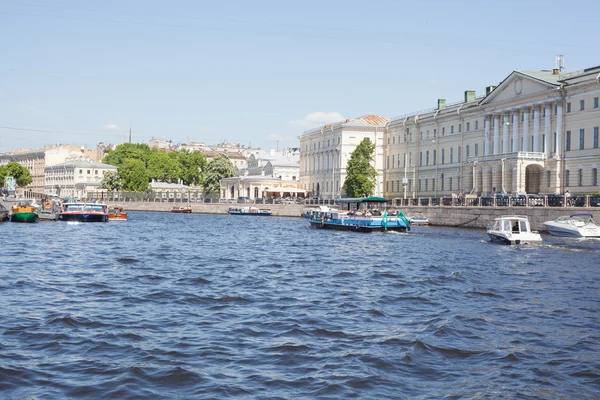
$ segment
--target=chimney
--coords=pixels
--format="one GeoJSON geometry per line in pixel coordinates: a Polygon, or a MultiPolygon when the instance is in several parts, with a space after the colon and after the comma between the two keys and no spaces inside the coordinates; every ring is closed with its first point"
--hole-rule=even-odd
{"type": "Polygon", "coordinates": [[[559,70],[558,68],[554,68],[553,71],[553,75],[559,75],[559,70]]]}
{"type": "Polygon", "coordinates": [[[468,90],[464,92],[464,101],[465,103],[473,101],[476,99],[476,91],[470,90],[468,90]]]}
{"type": "Polygon", "coordinates": [[[438,106],[437,104],[437,109],[440,110],[444,108],[445,108],[446,103],[446,99],[439,99],[437,100],[438,106]]]}
{"type": "Polygon", "coordinates": [[[497,87],[495,86],[487,86],[485,89],[485,95],[487,96],[492,93],[492,91],[497,87]]]}

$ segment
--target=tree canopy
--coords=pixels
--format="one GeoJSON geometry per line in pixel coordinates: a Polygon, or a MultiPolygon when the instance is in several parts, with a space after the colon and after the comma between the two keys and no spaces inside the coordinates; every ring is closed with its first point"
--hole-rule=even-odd
{"type": "Polygon", "coordinates": [[[147,171],[143,161],[136,159],[126,159],[119,168],[118,173],[122,180],[124,190],[129,191],[144,191],[148,189],[149,180],[147,171]]]}
{"type": "Polygon", "coordinates": [[[122,181],[119,175],[118,171],[106,171],[101,182],[101,187],[110,191],[118,190],[122,190],[122,181]]]}
{"type": "Polygon", "coordinates": [[[374,159],[375,144],[371,142],[368,138],[364,138],[352,153],[347,164],[347,176],[343,188],[348,196],[353,197],[366,197],[372,195],[375,189],[377,170],[370,164],[374,159]]]}
{"type": "Polygon", "coordinates": [[[0,167],[0,185],[4,185],[5,177],[13,177],[19,187],[23,187],[29,185],[33,180],[29,171],[29,170],[19,163],[14,161],[12,161],[7,164],[0,167]]]}
{"type": "Polygon", "coordinates": [[[204,192],[207,197],[218,197],[220,190],[220,181],[221,179],[235,176],[236,172],[235,166],[225,154],[219,154],[208,163],[205,174],[203,188],[204,186],[204,192]]]}

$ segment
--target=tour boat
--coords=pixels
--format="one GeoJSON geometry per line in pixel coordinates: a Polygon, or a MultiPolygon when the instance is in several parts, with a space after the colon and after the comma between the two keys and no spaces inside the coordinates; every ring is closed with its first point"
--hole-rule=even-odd
{"type": "Polygon", "coordinates": [[[543,223],[549,233],[554,236],[571,237],[600,237],[600,227],[594,221],[592,214],[584,213],[580,213],[567,216],[562,216],[552,221],[547,221],[543,223]]]}
{"type": "Polygon", "coordinates": [[[312,206],[309,206],[304,208],[301,213],[301,217],[307,218],[310,219],[314,212],[322,212],[335,211],[339,208],[335,207],[331,207],[326,205],[316,205],[312,206]]]}
{"type": "Polygon", "coordinates": [[[232,215],[243,215],[264,216],[271,216],[271,209],[260,209],[256,207],[250,206],[248,207],[229,207],[228,213],[232,215]]]}
{"type": "Polygon", "coordinates": [[[190,207],[189,205],[184,207],[177,206],[173,206],[171,212],[176,213],[191,213],[192,211],[191,205],[190,207]]]}
{"type": "Polygon", "coordinates": [[[12,206],[11,210],[11,214],[10,218],[11,222],[18,222],[33,223],[38,221],[38,215],[36,207],[27,202],[20,202],[12,206]]]}
{"type": "Polygon", "coordinates": [[[527,244],[541,242],[542,239],[539,233],[530,229],[530,224],[528,218],[525,216],[502,216],[494,220],[494,225],[488,227],[487,233],[493,243],[494,242],[510,245],[517,244],[527,244]]]}
{"type": "Polygon", "coordinates": [[[109,205],[108,208],[108,220],[111,221],[126,221],[128,217],[127,212],[125,212],[123,206],[119,205],[109,205]]]}
{"type": "Polygon", "coordinates": [[[62,210],[59,216],[59,220],[63,221],[86,222],[108,222],[108,210],[106,204],[96,203],[84,203],[78,202],[76,203],[64,203],[62,210]]]}
{"type": "Polygon", "coordinates": [[[366,232],[389,231],[396,231],[405,232],[410,230],[410,220],[406,218],[402,212],[395,212],[384,209],[380,210],[381,207],[385,207],[386,199],[378,197],[367,197],[369,198],[351,199],[340,199],[340,207],[348,206],[349,210],[341,210],[335,209],[324,212],[316,211],[310,219],[310,223],[311,227],[319,229],[327,229],[366,232]]]}

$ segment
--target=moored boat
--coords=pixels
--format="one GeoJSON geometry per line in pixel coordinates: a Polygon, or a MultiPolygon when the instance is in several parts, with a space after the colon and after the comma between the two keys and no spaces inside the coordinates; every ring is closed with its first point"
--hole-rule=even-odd
{"type": "Polygon", "coordinates": [[[106,204],[96,203],[64,203],[58,219],[62,221],[87,222],[108,222],[108,210],[106,204]]]}
{"type": "Polygon", "coordinates": [[[38,221],[38,215],[36,207],[27,202],[20,202],[12,206],[11,210],[10,221],[13,222],[17,222],[34,223],[38,221]]]}
{"type": "Polygon", "coordinates": [[[38,207],[37,211],[38,213],[38,217],[40,221],[56,221],[59,219],[60,211],[60,203],[57,201],[46,201],[43,205],[38,207]]]}
{"type": "Polygon", "coordinates": [[[243,215],[264,216],[271,216],[271,209],[262,209],[255,207],[249,206],[251,207],[229,207],[228,213],[232,215],[243,215]]]}
{"type": "Polygon", "coordinates": [[[600,237],[600,227],[594,221],[592,214],[586,213],[580,213],[576,214],[573,214],[569,216],[561,216],[552,221],[548,221],[544,222],[544,226],[549,233],[554,236],[569,237],[600,237]]]}
{"type": "Polygon", "coordinates": [[[192,209],[190,205],[186,206],[182,206],[184,207],[177,206],[173,206],[171,212],[176,213],[191,213],[192,211],[192,209]]]}
{"type": "Polygon", "coordinates": [[[337,211],[339,207],[332,207],[325,205],[313,205],[315,206],[310,206],[306,207],[302,210],[301,215],[302,217],[310,219],[315,212],[322,212],[337,211]]]}
{"type": "Polygon", "coordinates": [[[410,220],[411,225],[427,225],[430,223],[429,222],[428,218],[421,214],[419,215],[417,215],[409,217],[409,222],[410,220]]]}
{"type": "Polygon", "coordinates": [[[487,233],[493,243],[494,242],[510,245],[519,244],[529,244],[543,241],[542,240],[541,236],[538,232],[530,230],[530,224],[527,216],[503,216],[495,219],[493,225],[488,227],[487,233]]]}
{"type": "Polygon", "coordinates": [[[1,203],[0,206],[0,222],[9,220],[9,212],[1,203]]]}
{"type": "Polygon", "coordinates": [[[119,205],[109,205],[108,208],[108,220],[111,221],[126,221],[128,217],[127,212],[125,212],[123,206],[119,205]]]}
{"type": "Polygon", "coordinates": [[[311,227],[319,229],[327,229],[366,232],[393,231],[405,232],[410,230],[410,221],[406,218],[402,212],[388,211],[385,207],[388,199],[377,197],[367,197],[369,198],[351,199],[340,199],[340,206],[347,206],[350,210],[340,210],[336,209],[324,212],[315,212],[310,219],[310,223],[311,227]]]}

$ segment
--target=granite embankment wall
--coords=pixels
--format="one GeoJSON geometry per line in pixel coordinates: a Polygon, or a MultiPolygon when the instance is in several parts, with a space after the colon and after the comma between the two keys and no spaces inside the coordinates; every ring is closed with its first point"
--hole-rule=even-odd
{"type": "MultiPolygon", "coordinates": [[[[227,214],[228,207],[235,206],[254,206],[260,208],[269,208],[274,216],[295,217],[300,217],[302,209],[306,206],[294,204],[268,204],[264,205],[242,204],[201,203],[191,203],[192,211],[194,213],[213,214],[227,214]]],[[[126,202],[122,204],[126,210],[131,211],[170,212],[173,207],[173,203],[145,202],[126,202]]],[[[177,206],[181,206],[183,204],[177,204],[177,206]]]]}

